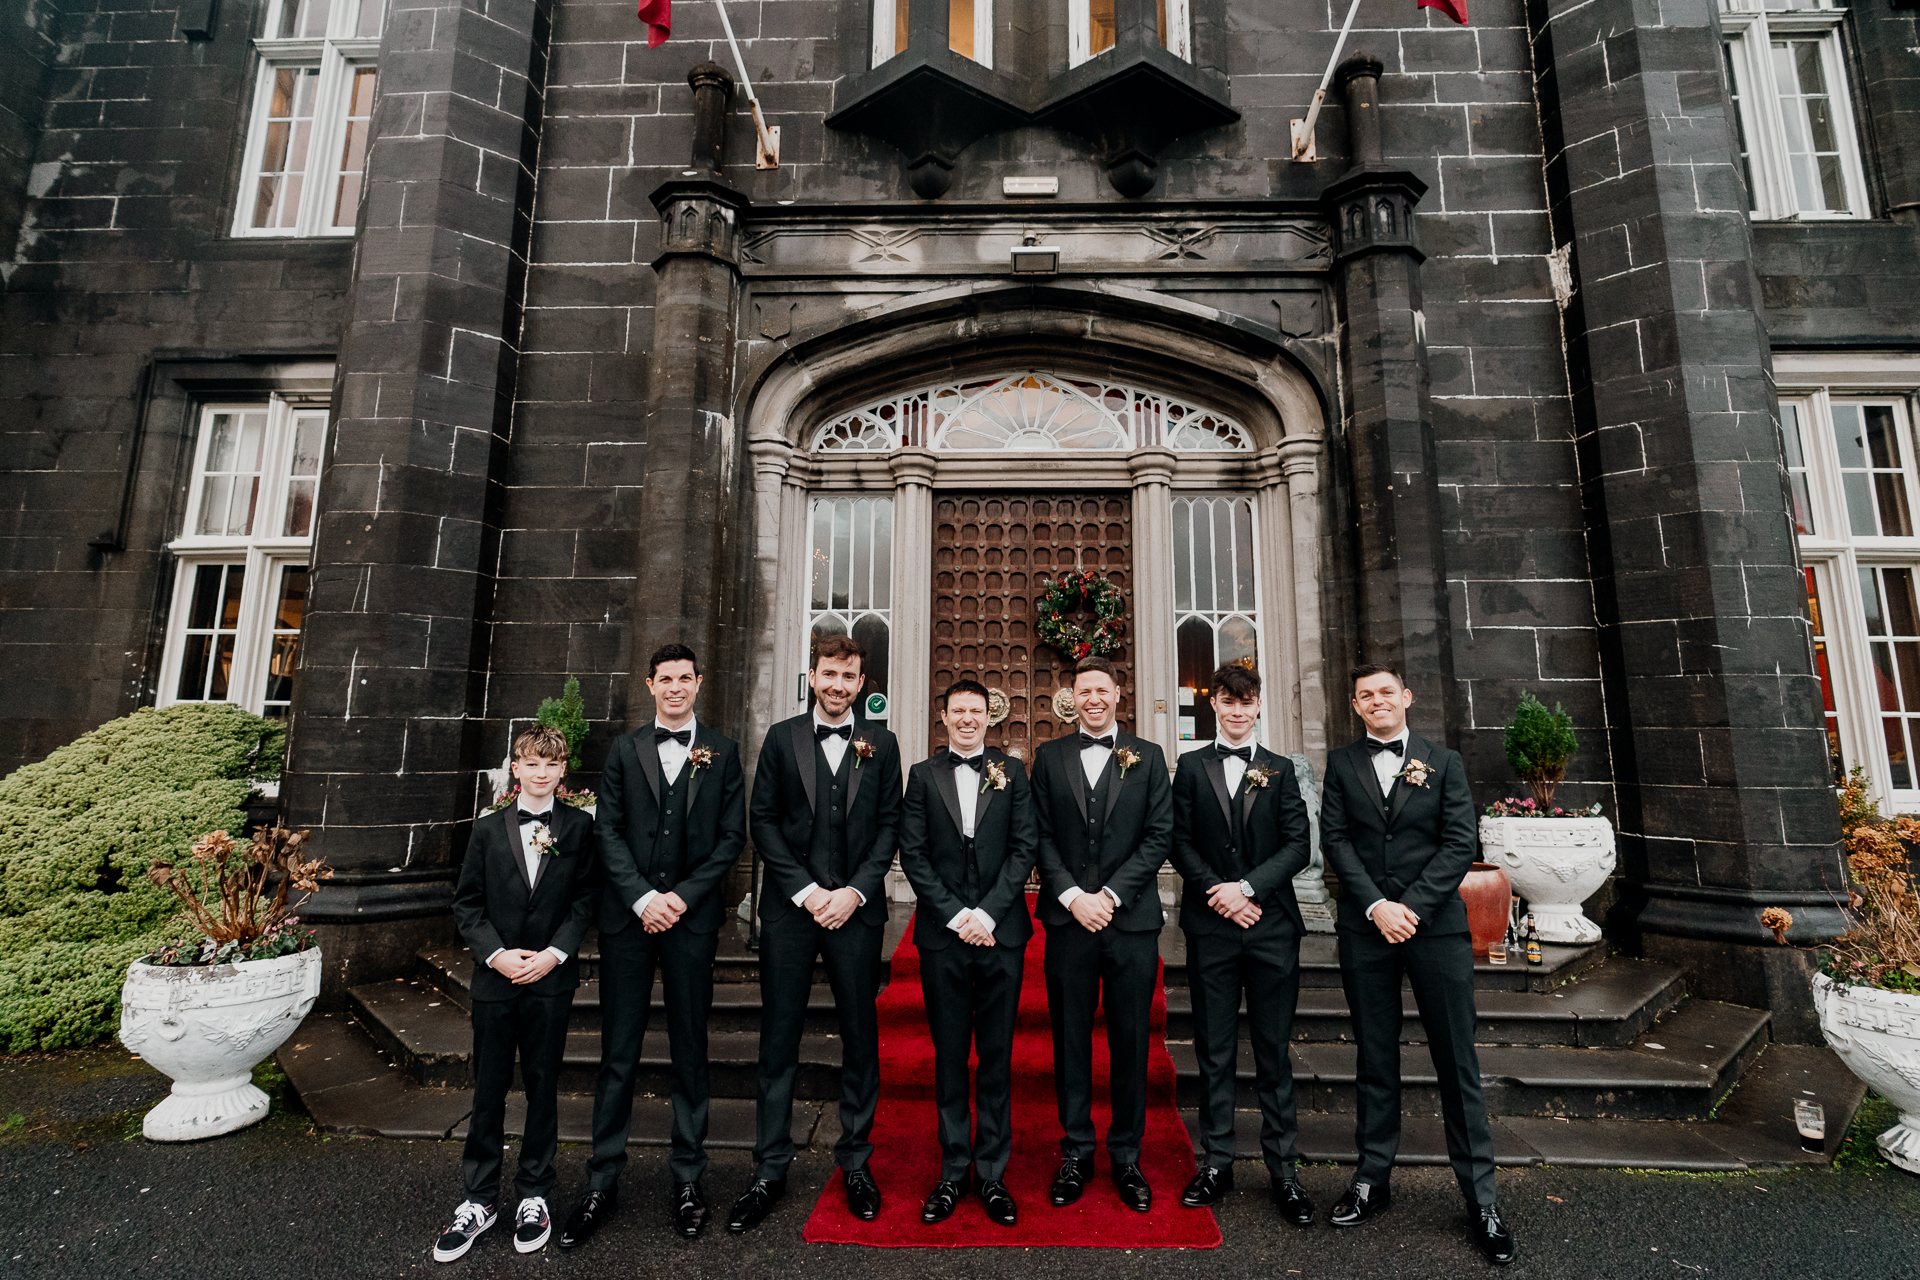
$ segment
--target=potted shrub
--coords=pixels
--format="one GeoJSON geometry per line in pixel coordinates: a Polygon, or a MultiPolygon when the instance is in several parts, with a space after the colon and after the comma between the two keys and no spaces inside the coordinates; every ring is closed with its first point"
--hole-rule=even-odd
{"type": "MultiPolygon", "coordinates": [[[[1840,795],[1850,878],[1849,904],[1856,926],[1821,950],[1812,988],[1822,1030],[1831,1048],[1864,1083],[1896,1106],[1900,1122],[1877,1137],[1878,1150],[1890,1163],[1920,1174],[1920,900],[1905,846],[1920,839],[1920,821],[1904,816],[1887,822],[1866,798],[1864,774],[1856,768],[1840,795]]],[[[1783,908],[1773,907],[1762,913],[1761,924],[1784,943],[1793,918],[1783,908]]]]}
{"type": "MultiPolygon", "coordinates": [[[[569,752],[568,769],[573,772],[581,767],[580,748],[590,730],[578,679],[570,676],[564,683],[561,697],[543,699],[536,712],[536,725],[558,728],[566,738],[569,752]]],[[[596,812],[597,796],[590,790],[573,790],[561,785],[555,793],[556,800],[584,810],[591,815],[596,812]]],[[[516,781],[495,793],[493,800],[481,809],[482,816],[519,800],[519,786],[516,781]]],[[[498,771],[488,771],[488,776],[504,783],[511,779],[511,753],[498,771]]]]}
{"type": "Polygon", "coordinates": [[[1551,711],[1526,692],[1505,731],[1505,749],[1510,764],[1533,793],[1530,798],[1504,798],[1489,806],[1479,823],[1483,860],[1506,872],[1516,893],[1524,898],[1544,942],[1588,945],[1601,939],[1601,929],[1585,916],[1581,904],[1602,886],[1616,864],[1614,831],[1597,802],[1588,808],[1571,811],[1552,805],[1553,796],[1578,745],[1569,716],[1558,704],[1551,711]]]}
{"type": "Polygon", "coordinates": [[[309,832],[291,833],[278,826],[256,832],[248,846],[239,846],[224,830],[210,833],[193,843],[190,859],[179,864],[154,861],[147,879],[178,896],[197,935],[163,947],[130,964],[123,989],[119,1038],[125,1046],[174,1080],[172,1090],[143,1120],[143,1134],[154,1141],[180,1141],[216,1136],[259,1121],[270,1108],[266,1095],[251,1083],[252,1068],[281,1045],[309,1012],[320,990],[321,955],[311,931],[298,928],[297,907],[333,872],[320,861],[302,857],[309,832]],[[293,889],[302,897],[289,903],[293,889]]]}

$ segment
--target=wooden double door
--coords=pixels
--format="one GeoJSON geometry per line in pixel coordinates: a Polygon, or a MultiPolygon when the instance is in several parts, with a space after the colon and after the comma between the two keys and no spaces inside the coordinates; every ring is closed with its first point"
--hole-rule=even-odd
{"type": "MultiPolygon", "coordinates": [[[[1072,682],[1073,660],[1040,642],[1036,633],[1038,601],[1057,571],[1097,567],[1128,599],[1121,651],[1109,656],[1122,675],[1121,724],[1132,727],[1136,721],[1132,666],[1135,649],[1130,492],[1029,493],[937,493],[934,508],[930,744],[937,748],[947,739],[939,720],[942,693],[956,680],[969,676],[1005,695],[1007,716],[989,729],[987,743],[1029,761],[1037,745],[1077,727],[1056,712],[1054,693],[1072,682]]],[[[1075,619],[1090,626],[1090,614],[1075,619]]]]}

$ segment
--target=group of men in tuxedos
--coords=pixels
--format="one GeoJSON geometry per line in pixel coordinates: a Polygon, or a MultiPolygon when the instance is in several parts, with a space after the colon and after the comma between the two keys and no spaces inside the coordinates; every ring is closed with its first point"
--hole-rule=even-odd
{"type": "MultiPolygon", "coordinates": [[[[1052,1206],[1075,1204],[1095,1175],[1093,1036],[1096,1010],[1105,1011],[1111,1115],[1105,1144],[1115,1192],[1128,1209],[1149,1212],[1154,1192],[1142,1168],[1152,1001],[1159,981],[1159,867],[1170,858],[1185,883],[1181,912],[1202,1093],[1203,1162],[1180,1198],[1190,1209],[1213,1205],[1232,1189],[1238,1017],[1244,999],[1261,1117],[1260,1147],[1282,1220],[1308,1228],[1316,1213],[1297,1176],[1298,1140],[1289,1052],[1303,924],[1291,880],[1309,864],[1309,815],[1291,762],[1254,742],[1261,701],[1258,674],[1230,664],[1211,677],[1217,740],[1182,756],[1172,782],[1160,747],[1117,726],[1122,688],[1111,662],[1087,657],[1074,670],[1075,732],[1039,746],[1030,765],[986,745],[988,690],[965,678],[943,696],[947,745],[905,775],[894,735],[853,715],[867,655],[849,636],[819,639],[809,676],[814,708],[769,730],[747,798],[738,748],[693,715],[702,678],[691,650],[665,645],[649,662],[656,721],[618,740],[605,766],[597,816],[543,814],[567,848],[589,844],[599,865],[597,898],[576,872],[537,926],[509,917],[520,950],[502,952],[493,899],[477,882],[456,910],[477,962],[502,980],[475,983],[476,1109],[468,1143],[468,1198],[435,1257],[458,1257],[490,1222],[501,1169],[500,1113],[517,1047],[530,1097],[520,1176],[523,1251],[543,1245],[556,1122],[551,1099],[578,964],[570,960],[590,920],[599,924],[602,1042],[586,1193],[559,1236],[562,1249],[582,1246],[616,1209],[639,1060],[659,974],[671,1057],[673,1227],[692,1239],[711,1218],[702,1186],[709,1105],[707,1034],[724,878],[750,834],[765,866],[760,928],[761,1016],[753,1180],[726,1217],[733,1233],[757,1227],[783,1198],[793,1157],[792,1096],[815,961],[831,985],[841,1041],[840,1135],[833,1150],[849,1212],[866,1221],[879,1215],[883,1194],[869,1167],[879,1088],[878,995],[886,914],[884,879],[896,852],[918,899],[914,935],[932,1044],[941,1169],[920,1216],[937,1224],[976,1193],[990,1222],[1014,1226],[1020,1211],[1004,1179],[1013,1145],[1011,1057],[1031,922],[1024,887],[1037,863],[1062,1161],[1048,1191],[1052,1206]]],[[[1492,1149],[1475,1056],[1471,944],[1458,888],[1474,857],[1475,823],[1461,757],[1406,730],[1413,695],[1390,668],[1356,668],[1352,702],[1369,735],[1328,757],[1320,840],[1345,889],[1338,952],[1357,1045],[1359,1167],[1330,1219],[1354,1227],[1384,1211],[1399,1134],[1400,982],[1410,981],[1440,1081],[1448,1147],[1483,1253],[1509,1262],[1514,1244],[1494,1204],[1492,1149]]],[[[542,868],[513,837],[544,818],[523,812],[477,827],[468,862],[523,911],[542,868]]]]}

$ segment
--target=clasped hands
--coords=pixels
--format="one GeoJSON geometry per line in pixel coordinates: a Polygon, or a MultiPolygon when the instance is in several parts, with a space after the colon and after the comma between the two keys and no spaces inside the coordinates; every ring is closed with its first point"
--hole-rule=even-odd
{"type": "Polygon", "coordinates": [[[1258,902],[1243,895],[1237,882],[1222,882],[1213,886],[1208,892],[1208,904],[1217,913],[1242,928],[1249,928],[1261,918],[1263,912],[1258,902]]]}
{"type": "Polygon", "coordinates": [[[676,925],[687,909],[687,904],[679,895],[670,891],[662,891],[655,894],[641,911],[639,917],[645,931],[649,933],[662,933],[676,925]]]}
{"type": "Polygon", "coordinates": [[[1388,942],[1395,944],[1403,943],[1415,935],[1419,922],[1418,916],[1402,904],[1390,901],[1381,901],[1372,911],[1371,918],[1388,942]]]}
{"type": "Polygon", "coordinates": [[[521,949],[503,949],[490,960],[491,967],[515,984],[524,985],[536,982],[545,977],[559,962],[552,951],[544,949],[537,951],[521,949]]]}
{"type": "Polygon", "coordinates": [[[838,929],[848,921],[863,901],[857,891],[850,887],[845,887],[831,891],[817,887],[803,902],[804,907],[821,927],[830,930],[838,929]]]}

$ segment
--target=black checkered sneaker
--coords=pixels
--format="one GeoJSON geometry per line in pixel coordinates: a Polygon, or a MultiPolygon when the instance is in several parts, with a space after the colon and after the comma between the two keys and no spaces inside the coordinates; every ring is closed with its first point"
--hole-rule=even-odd
{"type": "Polygon", "coordinates": [[[521,1253],[530,1253],[541,1249],[546,1243],[551,1233],[551,1222],[548,1208],[545,1198],[536,1196],[522,1199],[517,1210],[514,1243],[516,1250],[521,1253]]]}
{"type": "Polygon", "coordinates": [[[453,1224],[446,1229],[435,1243],[432,1255],[436,1262],[451,1262],[465,1255],[479,1235],[494,1225],[498,1217],[492,1207],[465,1200],[456,1211],[453,1224]]]}

